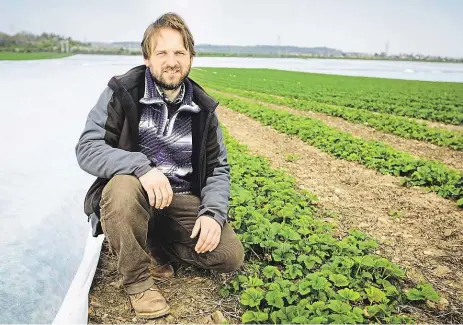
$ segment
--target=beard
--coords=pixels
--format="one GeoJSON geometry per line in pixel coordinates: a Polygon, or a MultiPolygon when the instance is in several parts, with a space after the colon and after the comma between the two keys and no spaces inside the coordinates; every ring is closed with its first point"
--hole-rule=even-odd
{"type": "Polygon", "coordinates": [[[168,90],[174,90],[178,89],[182,85],[184,81],[189,75],[191,68],[190,64],[187,69],[182,73],[182,69],[178,66],[171,68],[172,67],[162,69],[160,73],[154,73],[151,70],[151,74],[156,84],[163,89],[168,90]],[[171,71],[176,71],[180,72],[180,77],[176,80],[168,80],[170,79],[168,75],[171,71]]]}

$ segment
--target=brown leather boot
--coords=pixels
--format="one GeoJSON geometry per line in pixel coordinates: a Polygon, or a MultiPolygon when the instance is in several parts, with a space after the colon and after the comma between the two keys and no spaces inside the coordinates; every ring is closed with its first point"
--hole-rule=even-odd
{"type": "Polygon", "coordinates": [[[162,280],[170,278],[174,276],[174,269],[169,260],[162,251],[159,246],[154,246],[149,249],[151,264],[149,267],[150,272],[153,277],[158,280],[162,280]]]}
{"type": "Polygon", "coordinates": [[[156,318],[161,317],[168,314],[170,309],[165,299],[157,287],[154,285],[143,292],[129,295],[132,306],[137,316],[143,318],[156,318]]]}
{"type": "Polygon", "coordinates": [[[173,266],[169,263],[162,265],[153,265],[153,264],[149,266],[149,270],[153,278],[157,279],[158,280],[162,280],[166,279],[171,278],[174,276],[174,270],[173,266]]]}

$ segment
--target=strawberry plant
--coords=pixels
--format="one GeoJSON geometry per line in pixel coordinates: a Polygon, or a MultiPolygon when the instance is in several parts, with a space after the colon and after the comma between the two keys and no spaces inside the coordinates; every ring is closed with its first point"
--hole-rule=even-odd
{"type": "Polygon", "coordinates": [[[230,222],[245,247],[246,263],[242,271],[222,288],[221,292],[224,296],[237,295],[244,311],[240,320],[244,323],[292,323],[296,324],[345,323],[408,323],[412,321],[410,317],[399,312],[398,305],[420,300],[414,298],[435,298],[428,288],[422,285],[405,293],[401,288],[406,275],[401,267],[382,257],[372,254],[378,243],[360,231],[352,230],[342,238],[333,237],[333,225],[325,221],[313,204],[316,198],[308,192],[297,189],[294,179],[283,172],[271,169],[265,159],[248,154],[245,147],[239,144],[224,131],[232,174],[232,194],[230,200],[230,222]]]}
{"type": "Polygon", "coordinates": [[[362,124],[373,128],[382,131],[406,138],[429,142],[437,145],[451,148],[457,150],[463,150],[463,133],[456,131],[452,131],[430,127],[422,123],[417,122],[405,117],[391,115],[389,114],[372,112],[354,108],[322,103],[306,99],[298,99],[291,97],[281,97],[269,96],[269,94],[239,89],[231,88],[218,87],[214,84],[206,83],[212,89],[218,89],[226,92],[262,102],[287,106],[298,110],[318,112],[341,118],[357,124],[362,124]]]}
{"type": "Polygon", "coordinates": [[[403,177],[403,184],[409,186],[420,186],[425,187],[443,197],[456,200],[459,205],[463,196],[463,173],[448,167],[440,162],[416,158],[405,152],[397,150],[378,141],[368,141],[355,137],[348,133],[333,128],[318,120],[307,117],[295,116],[286,112],[270,108],[260,104],[244,102],[234,98],[210,91],[223,104],[229,108],[245,114],[259,121],[264,125],[268,125],[281,132],[297,136],[307,143],[329,153],[337,158],[358,162],[369,168],[378,170],[380,173],[403,177]]]}
{"type": "Polygon", "coordinates": [[[287,71],[264,69],[208,68],[203,68],[199,70],[193,69],[192,77],[207,85],[212,85],[221,89],[227,87],[264,93],[268,95],[304,100],[347,108],[352,108],[366,112],[374,112],[439,121],[458,125],[463,123],[463,83],[432,82],[344,76],[287,71]]]}

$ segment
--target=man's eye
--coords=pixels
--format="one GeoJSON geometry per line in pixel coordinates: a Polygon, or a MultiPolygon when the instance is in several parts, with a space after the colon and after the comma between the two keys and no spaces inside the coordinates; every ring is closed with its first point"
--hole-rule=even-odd
{"type": "Polygon", "coordinates": [[[164,52],[158,52],[157,55],[159,56],[167,54],[164,52]]]}

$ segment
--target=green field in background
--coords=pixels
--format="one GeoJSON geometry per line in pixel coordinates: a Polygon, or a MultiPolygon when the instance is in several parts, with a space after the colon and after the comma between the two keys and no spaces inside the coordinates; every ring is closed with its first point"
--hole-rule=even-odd
{"type": "Polygon", "coordinates": [[[12,52],[0,52],[0,60],[31,60],[48,59],[61,58],[70,56],[73,55],[69,53],[65,53],[43,52],[18,52],[20,53],[12,52]]]}

